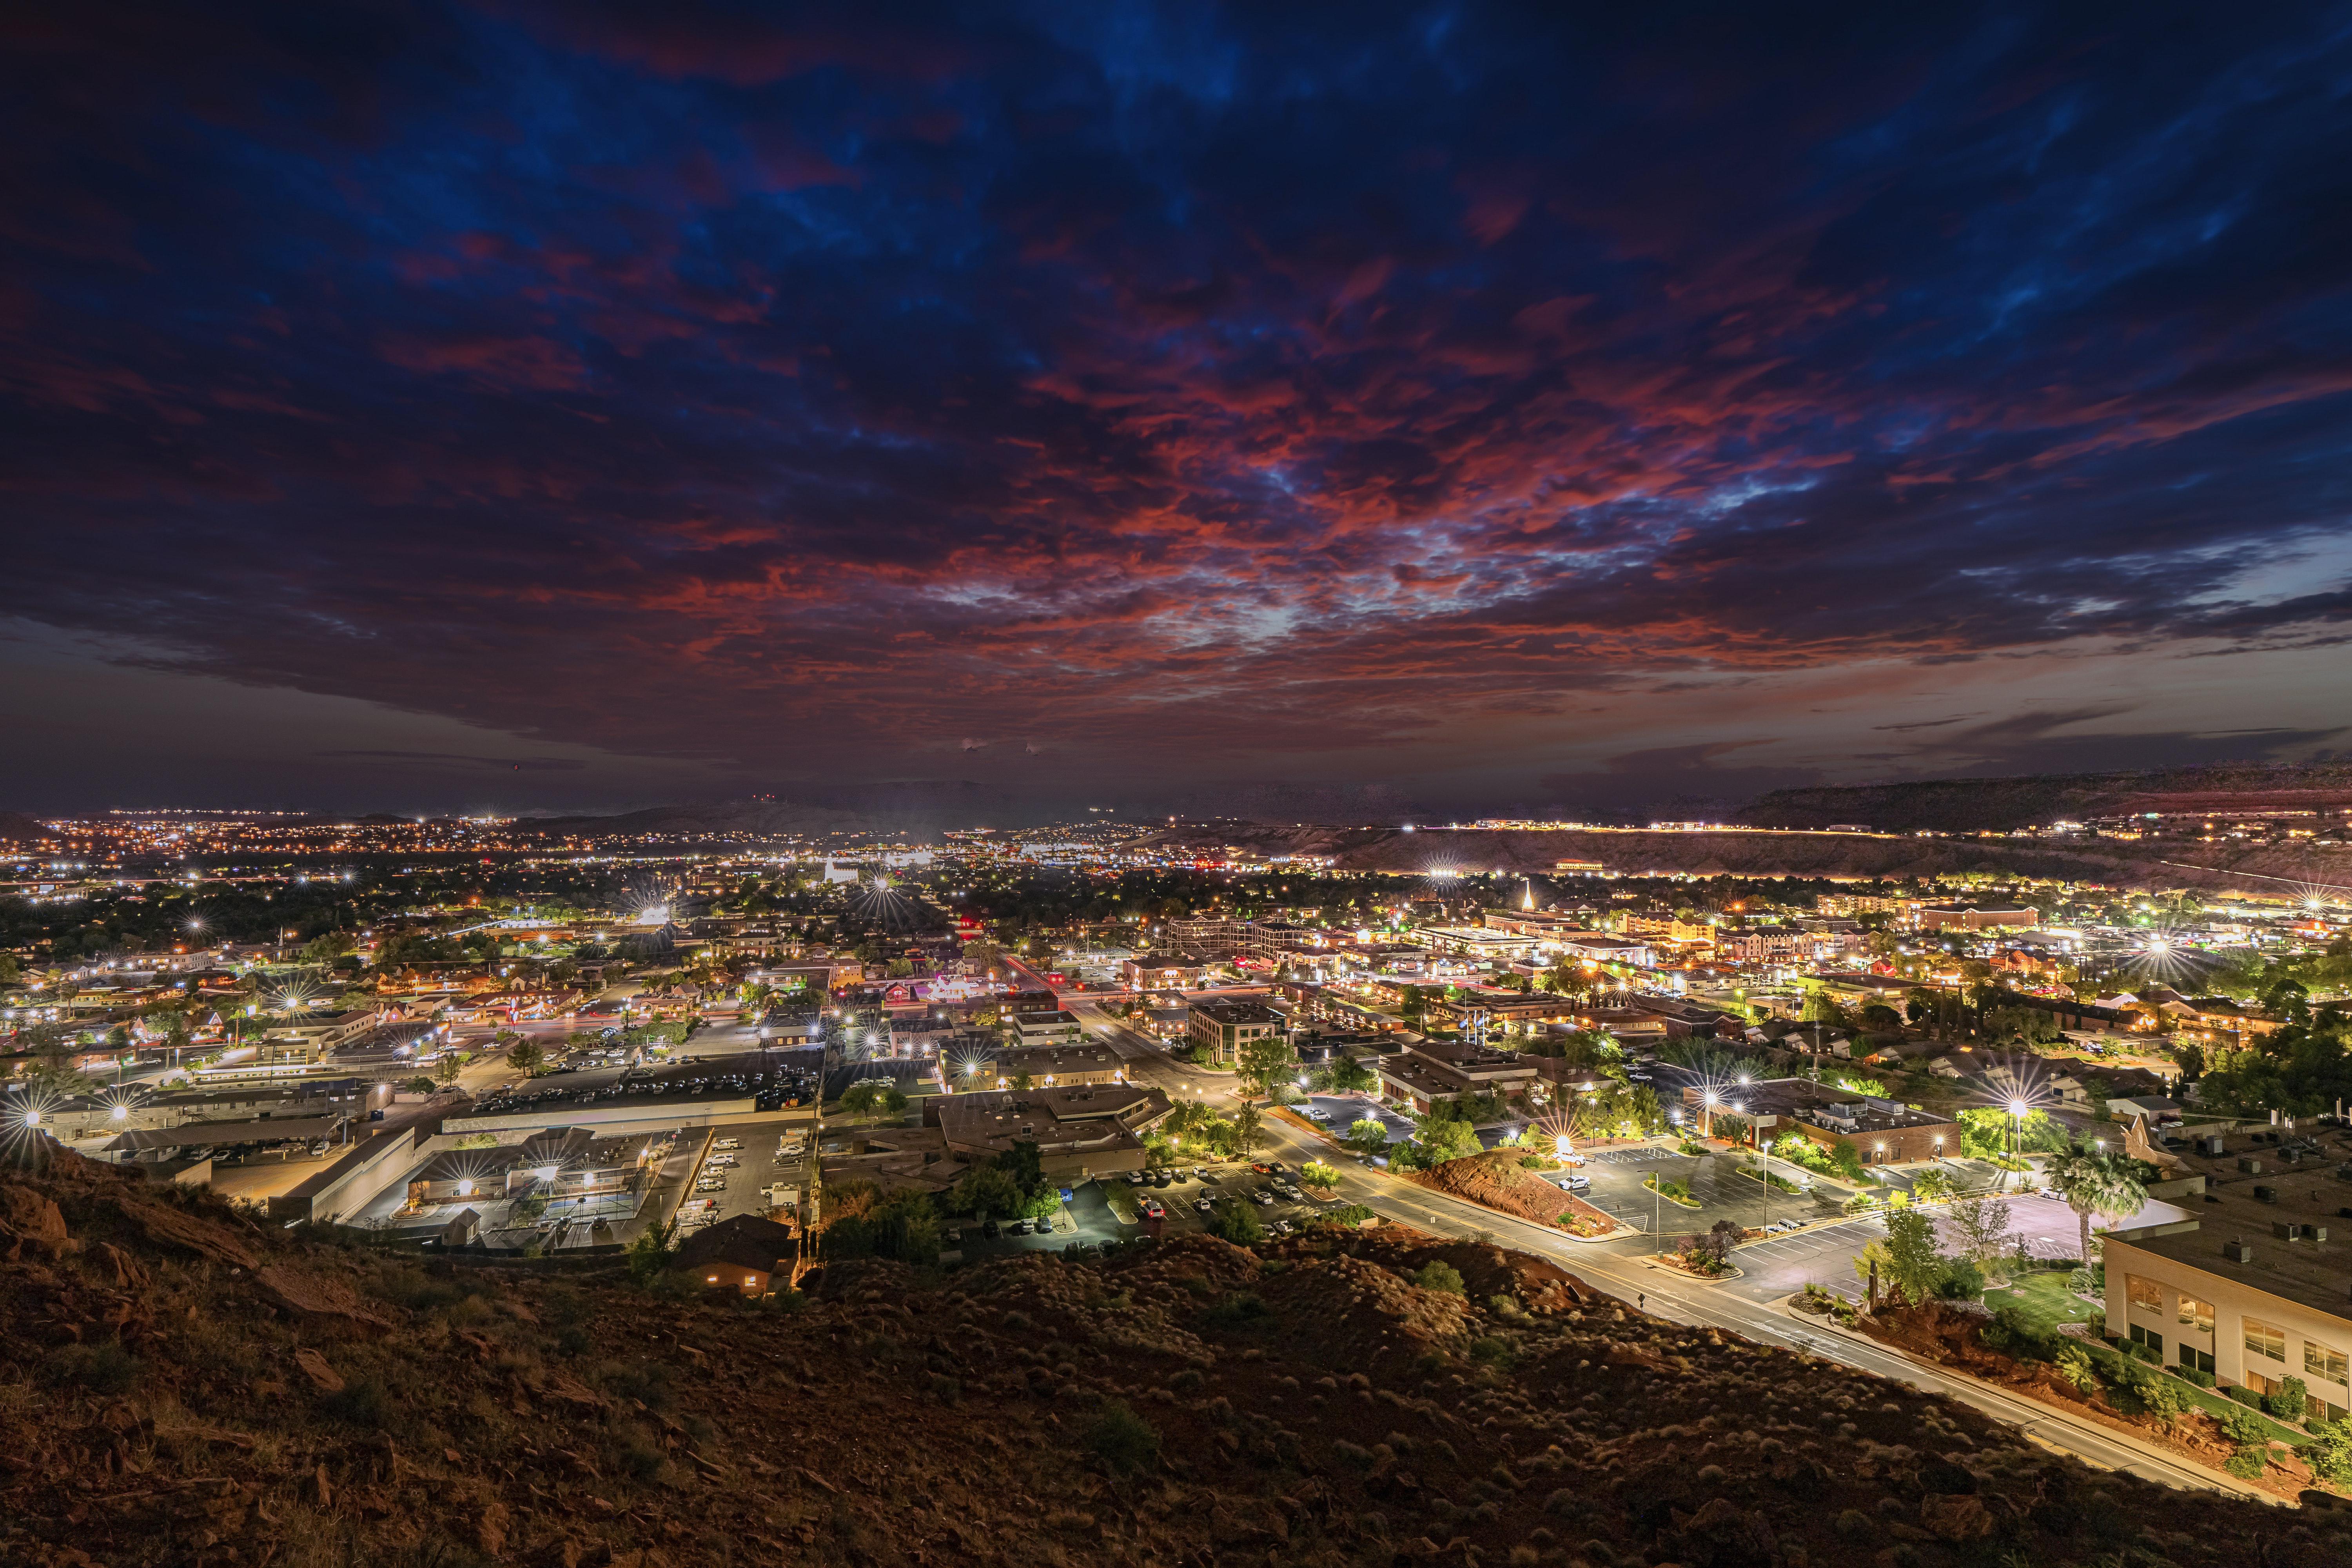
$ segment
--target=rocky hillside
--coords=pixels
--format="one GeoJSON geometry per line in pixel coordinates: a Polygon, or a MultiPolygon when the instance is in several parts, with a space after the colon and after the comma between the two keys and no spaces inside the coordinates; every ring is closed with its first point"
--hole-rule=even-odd
{"type": "Polygon", "coordinates": [[[2344,1518],[2172,1492],[2054,1458],[1974,1413],[1852,1371],[1637,1315],[1544,1263],[1490,1248],[1381,1232],[1306,1237],[1249,1253],[1201,1237],[1092,1266],[1036,1255],[928,1279],[892,1265],[845,1267],[811,1296],[759,1307],[634,1285],[625,1277],[434,1264],[257,1229],[204,1195],[152,1187],[45,1146],[40,1168],[0,1175],[0,1563],[231,1565],[251,1568],[721,1563],[1288,1564],[1684,1564],[1697,1568],[2133,1563],[2319,1568],[2352,1560],[2344,1518]]]}

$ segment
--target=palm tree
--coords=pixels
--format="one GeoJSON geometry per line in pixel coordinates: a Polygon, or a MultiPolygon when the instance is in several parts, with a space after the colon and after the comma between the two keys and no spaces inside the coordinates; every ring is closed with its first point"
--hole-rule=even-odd
{"type": "Polygon", "coordinates": [[[2078,1215],[2083,1256],[2086,1268],[2090,1262],[2089,1243],[2093,1215],[2119,1219],[2137,1213],[2147,1203],[2147,1194],[2133,1160],[2078,1142],[2051,1163],[2044,1174],[2049,1184],[2078,1215]]]}

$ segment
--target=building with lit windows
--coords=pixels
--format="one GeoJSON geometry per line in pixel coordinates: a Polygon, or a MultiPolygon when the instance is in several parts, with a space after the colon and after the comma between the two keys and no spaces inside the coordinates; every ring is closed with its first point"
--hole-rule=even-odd
{"type": "Polygon", "coordinates": [[[1285,1031],[1286,1025],[1282,1016],[1261,1003],[1242,998],[1209,998],[1193,1001],[1188,1009],[1187,1037],[1211,1062],[1229,1065],[1238,1060],[1242,1048],[1248,1044],[1285,1031]]]}
{"type": "Polygon", "coordinates": [[[2273,1394],[2290,1377],[2300,1380],[2313,1406],[2307,1419],[2338,1419],[2352,1412],[2347,1361],[2352,1359],[2352,1285],[2347,1258],[2346,1222],[2331,1221],[2338,1208],[2334,1161],[2323,1170],[2275,1169],[2262,1157],[2244,1158],[2259,1169],[2214,1180],[2189,1218],[2105,1234],[2107,1331],[2152,1350],[2164,1364],[2208,1373],[2220,1384],[2273,1394]]]}

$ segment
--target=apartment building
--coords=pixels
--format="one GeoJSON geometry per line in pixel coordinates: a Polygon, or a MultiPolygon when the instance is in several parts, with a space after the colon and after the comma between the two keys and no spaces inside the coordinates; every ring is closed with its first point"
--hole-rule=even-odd
{"type": "Polygon", "coordinates": [[[1282,1016],[1262,1003],[1240,998],[1214,998],[1193,1001],[1188,1010],[1187,1037],[1213,1062],[1229,1065],[1237,1060],[1244,1045],[1283,1032],[1286,1024],[1282,1016]]]}

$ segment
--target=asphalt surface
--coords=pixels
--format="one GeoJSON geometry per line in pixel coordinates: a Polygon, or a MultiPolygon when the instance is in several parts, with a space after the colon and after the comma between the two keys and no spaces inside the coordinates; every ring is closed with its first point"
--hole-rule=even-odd
{"type": "MultiPolygon", "coordinates": [[[[1969,1404],[2053,1448],[2178,1489],[2215,1490],[2274,1500],[2225,1475],[2177,1459],[2096,1425],[1924,1363],[1784,1310],[1779,1302],[1810,1279],[1836,1289],[1854,1281],[1851,1258],[1881,1227],[1869,1221],[1834,1222],[1767,1247],[1753,1275],[1731,1286],[1699,1284],[1647,1261],[1657,1242],[1648,1234],[1598,1243],[1572,1242],[1553,1230],[1434,1193],[1339,1153],[1328,1142],[1277,1119],[1267,1119],[1268,1156],[1295,1165],[1309,1158],[1330,1158],[1341,1170],[1340,1197],[1433,1233],[1467,1239],[1485,1237],[1549,1259],[1627,1303],[1672,1321],[1734,1331],[1754,1341],[1834,1361],[1969,1404]]],[[[1231,1107],[1234,1079],[1171,1060],[1151,1042],[1091,1005],[1071,1000],[1091,1033],[1108,1039],[1131,1066],[1129,1078],[1231,1107]]],[[[1649,1230],[1649,1215],[1634,1214],[1633,1197],[1654,1202],[1639,1184],[1652,1171],[1700,1164],[1667,1152],[1652,1161],[1622,1150],[1585,1166],[1603,1207],[1649,1230]]],[[[1784,1204],[1785,1194],[1740,1194],[1725,1170],[1693,1183],[1708,1201],[1705,1210],[1679,1211],[1682,1229],[1706,1229],[1718,1214],[1734,1218],[1744,1205],[1784,1204]]],[[[2036,1199],[2012,1198],[2012,1225],[2046,1237],[2049,1207],[2072,1217],[2063,1206],[2036,1199]]],[[[1752,1246],[1734,1254],[1744,1270],[1752,1246]]],[[[1665,1220],[1666,1236],[1676,1235],[1676,1221],[1665,1220]]]]}

